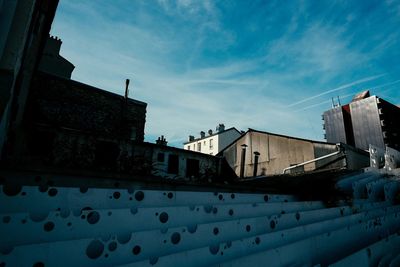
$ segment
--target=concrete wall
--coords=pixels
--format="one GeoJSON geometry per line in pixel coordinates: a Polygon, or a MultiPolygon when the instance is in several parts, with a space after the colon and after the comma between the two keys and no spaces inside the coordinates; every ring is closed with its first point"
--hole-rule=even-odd
{"type": "MultiPolygon", "coordinates": [[[[332,144],[316,143],[312,141],[299,139],[255,131],[249,131],[228,148],[221,153],[226,159],[228,163],[234,170],[236,175],[240,176],[240,168],[242,145],[245,144],[247,145],[245,156],[245,169],[244,176],[249,177],[253,176],[254,164],[254,152],[260,152],[257,169],[257,175],[274,175],[281,174],[285,168],[310,160],[314,159],[319,156],[328,154],[337,151],[336,145],[332,144]]],[[[311,171],[324,163],[310,163],[301,168],[305,171],[311,171]]]]}

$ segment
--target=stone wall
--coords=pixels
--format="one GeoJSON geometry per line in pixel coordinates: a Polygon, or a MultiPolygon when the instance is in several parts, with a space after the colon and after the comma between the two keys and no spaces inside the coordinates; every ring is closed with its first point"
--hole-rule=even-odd
{"type": "Polygon", "coordinates": [[[144,141],[144,131],[146,111],[147,104],[142,102],[131,99],[126,99],[122,96],[112,93],[84,84],[74,81],[57,77],[49,74],[38,73],[33,80],[29,102],[29,112],[27,112],[27,120],[34,124],[48,125],[55,128],[64,128],[78,130],[97,137],[112,139],[133,139],[139,141],[144,141]]]}

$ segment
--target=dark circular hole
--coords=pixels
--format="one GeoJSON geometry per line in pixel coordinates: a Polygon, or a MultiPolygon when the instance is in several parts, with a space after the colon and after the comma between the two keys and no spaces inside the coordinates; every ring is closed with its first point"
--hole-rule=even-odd
{"type": "Polygon", "coordinates": [[[169,217],[167,213],[166,212],[162,212],[159,216],[159,219],[161,223],[165,223],[167,222],[169,217]]]}
{"type": "Polygon", "coordinates": [[[271,220],[270,223],[270,228],[273,229],[276,227],[276,224],[274,220],[271,220]]]}
{"type": "Polygon", "coordinates": [[[37,262],[33,264],[33,267],[43,267],[46,265],[42,262],[37,262]]]}
{"type": "Polygon", "coordinates": [[[181,239],[181,237],[179,233],[175,232],[171,235],[171,243],[175,245],[179,243],[181,239]]]}
{"type": "Polygon", "coordinates": [[[255,240],[255,242],[257,245],[260,244],[261,241],[259,237],[256,237],[255,240]]]}
{"type": "Polygon", "coordinates": [[[22,192],[21,195],[24,196],[26,195],[26,192],[22,192]]]}
{"type": "Polygon", "coordinates": [[[135,255],[138,255],[141,251],[141,247],[137,245],[132,249],[132,253],[135,255]]]}
{"type": "Polygon", "coordinates": [[[173,193],[171,192],[170,191],[167,195],[168,198],[171,199],[173,198],[173,193]]]}
{"type": "Polygon", "coordinates": [[[264,195],[264,201],[267,202],[269,201],[269,196],[268,195],[264,195]]]}
{"type": "Polygon", "coordinates": [[[82,193],[86,193],[88,191],[88,187],[80,187],[80,192],[82,193]]]}
{"type": "Polygon", "coordinates": [[[52,188],[48,191],[48,195],[51,197],[52,197],[56,196],[58,192],[56,188],[52,188]]]}
{"type": "Polygon", "coordinates": [[[210,213],[212,210],[213,209],[212,206],[208,205],[206,205],[205,207],[204,205],[204,210],[206,213],[210,213]]]}
{"type": "Polygon", "coordinates": [[[158,257],[151,257],[149,258],[149,262],[151,265],[155,265],[158,261],[158,257]]]}
{"type": "Polygon", "coordinates": [[[233,209],[230,209],[228,213],[229,213],[230,216],[233,216],[234,212],[233,209]]]}
{"type": "Polygon", "coordinates": [[[48,188],[48,185],[43,184],[38,187],[40,188],[38,188],[40,192],[45,193],[43,192],[47,192],[48,188]]]}
{"type": "Polygon", "coordinates": [[[219,231],[219,230],[216,226],[213,230],[214,235],[218,235],[219,231]]]}
{"type": "Polygon", "coordinates": [[[104,250],[104,245],[101,241],[97,240],[92,240],[94,241],[91,241],[86,250],[86,254],[89,258],[94,259],[95,259],[101,256],[104,250]]]}
{"type": "Polygon", "coordinates": [[[100,215],[97,211],[94,211],[90,212],[87,216],[87,220],[89,224],[95,224],[99,221],[100,217],[100,215]]]}
{"type": "Polygon", "coordinates": [[[218,194],[220,195],[218,196],[219,200],[223,200],[223,195],[222,194],[218,194]]]}
{"type": "Polygon", "coordinates": [[[135,193],[135,199],[138,201],[142,201],[144,198],[144,193],[141,191],[139,191],[135,193]]]}
{"type": "Polygon", "coordinates": [[[11,217],[9,216],[4,216],[2,221],[4,222],[2,223],[9,223],[11,221],[11,217]]]}
{"type": "Polygon", "coordinates": [[[211,254],[216,255],[218,253],[219,249],[219,245],[213,245],[209,247],[209,250],[211,254]]]}
{"type": "Polygon", "coordinates": [[[114,200],[115,199],[119,199],[121,195],[120,192],[117,191],[113,193],[114,200]]]}
{"type": "Polygon", "coordinates": [[[111,252],[116,250],[117,246],[117,244],[114,240],[113,242],[109,243],[108,248],[110,252],[111,250],[111,252]]]}
{"type": "Polygon", "coordinates": [[[68,222],[67,225],[68,226],[70,227],[72,224],[71,222],[68,222]]]}
{"type": "Polygon", "coordinates": [[[218,211],[217,207],[214,207],[212,211],[215,215],[218,211]]]}
{"type": "Polygon", "coordinates": [[[214,192],[214,195],[217,196],[218,194],[218,192],[214,192]]]}
{"type": "Polygon", "coordinates": [[[233,192],[231,195],[232,200],[233,199],[235,198],[235,194],[233,192]]]}
{"type": "Polygon", "coordinates": [[[250,225],[246,225],[246,231],[249,232],[251,231],[251,226],[250,225]]]}
{"type": "Polygon", "coordinates": [[[26,219],[22,219],[21,222],[23,224],[27,223],[27,220],[26,219]]]}
{"type": "Polygon", "coordinates": [[[189,233],[195,233],[197,230],[197,225],[196,224],[194,225],[189,225],[187,228],[189,233]]]}
{"type": "Polygon", "coordinates": [[[130,233],[126,233],[128,234],[123,234],[117,235],[117,239],[120,244],[125,244],[129,242],[131,240],[132,236],[130,233]]]}
{"type": "Polygon", "coordinates": [[[22,190],[22,186],[21,185],[11,184],[4,184],[3,187],[3,191],[5,195],[10,196],[14,196],[18,195],[21,191],[22,190]]]}
{"type": "Polygon", "coordinates": [[[295,217],[297,221],[300,220],[300,216],[299,212],[296,212],[295,217]]]}
{"type": "Polygon", "coordinates": [[[53,230],[55,226],[55,224],[53,222],[49,221],[50,222],[46,222],[44,225],[44,230],[47,232],[49,232],[53,230]]]}

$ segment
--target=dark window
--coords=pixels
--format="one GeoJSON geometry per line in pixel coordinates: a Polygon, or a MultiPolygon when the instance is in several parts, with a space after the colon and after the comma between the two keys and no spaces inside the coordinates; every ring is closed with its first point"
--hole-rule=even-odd
{"type": "Polygon", "coordinates": [[[178,155],[174,155],[170,154],[168,160],[168,173],[173,174],[178,174],[179,170],[179,159],[178,155]]]}
{"type": "Polygon", "coordinates": [[[103,169],[113,169],[116,167],[117,161],[119,154],[120,151],[118,146],[116,143],[104,141],[98,141],[96,145],[95,157],[95,161],[97,166],[103,169]]]}
{"type": "Polygon", "coordinates": [[[157,161],[160,162],[164,162],[165,158],[165,154],[163,153],[158,153],[157,157],[157,161]]]}
{"type": "Polygon", "coordinates": [[[189,177],[198,177],[199,175],[199,160],[191,159],[187,159],[186,164],[186,176],[189,177]]]}

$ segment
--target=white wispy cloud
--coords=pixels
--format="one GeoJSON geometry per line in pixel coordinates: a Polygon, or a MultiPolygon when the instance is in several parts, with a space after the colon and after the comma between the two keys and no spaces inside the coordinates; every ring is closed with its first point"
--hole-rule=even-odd
{"type": "MultiPolygon", "coordinates": [[[[352,45],[352,37],[345,34],[344,26],[320,21],[304,27],[302,20],[312,14],[305,4],[293,11],[290,21],[282,32],[270,40],[266,37],[252,56],[242,58],[230,50],[235,46],[247,32],[239,33],[227,28],[221,20],[222,15],[215,1],[173,0],[160,0],[151,2],[139,2],[143,9],[135,9],[135,14],[122,19],[114,19],[120,15],[118,8],[111,4],[110,13],[103,11],[92,2],[70,1],[60,1],[64,11],[54,24],[53,33],[63,39],[62,54],[76,66],[72,78],[122,95],[124,91],[124,79],[131,78],[131,97],[148,103],[146,126],[146,135],[151,137],[163,134],[173,144],[178,146],[189,135],[214,127],[219,123],[245,130],[253,128],[308,138],[322,139],[322,128],[320,124],[320,113],[324,110],[323,105],[330,106],[327,97],[335,92],[359,86],[365,83],[371,84],[382,77],[387,70],[375,69],[367,74],[362,74],[377,55],[396,42],[395,36],[374,51],[352,45]],[[314,108],[315,112],[299,112],[293,108],[305,103],[308,109],[314,108]],[[219,52],[226,53],[225,58],[204,60],[210,50],[213,57],[219,57],[219,52]],[[334,89],[321,91],[321,87],[334,89]],[[71,14],[76,14],[76,18],[70,18],[71,14]],[[150,13],[146,8],[155,11],[150,13]],[[157,16],[152,13],[162,14],[157,16]]],[[[262,27],[255,22],[247,27],[255,32],[262,27]]],[[[352,12],[347,21],[356,21],[352,12]]],[[[252,18],[240,18],[244,21],[252,18]]]]}
{"type": "Polygon", "coordinates": [[[349,88],[350,88],[356,85],[364,83],[370,81],[375,80],[385,75],[386,74],[379,74],[381,75],[376,75],[369,77],[368,77],[352,82],[342,85],[333,89],[328,90],[318,94],[312,96],[293,103],[289,105],[288,106],[288,107],[292,107],[303,103],[320,97],[331,93],[334,92],[349,88]]]}

